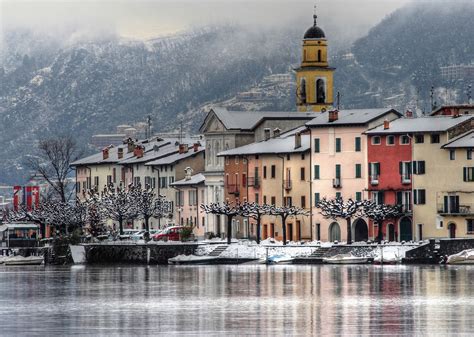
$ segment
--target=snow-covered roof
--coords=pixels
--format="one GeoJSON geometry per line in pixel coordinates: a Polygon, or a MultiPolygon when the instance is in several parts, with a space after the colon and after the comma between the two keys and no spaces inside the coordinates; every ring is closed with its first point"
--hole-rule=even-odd
{"type": "Polygon", "coordinates": [[[308,134],[301,135],[301,146],[295,148],[295,138],[294,134],[288,134],[288,133],[277,138],[271,138],[268,140],[261,141],[218,153],[218,156],[250,155],[263,154],[277,154],[300,153],[309,151],[310,147],[310,135],[308,134]]]}
{"type": "Polygon", "coordinates": [[[363,125],[368,123],[389,113],[394,113],[400,116],[402,115],[394,109],[384,108],[379,108],[375,109],[360,109],[338,110],[338,119],[332,122],[328,122],[329,116],[329,110],[322,113],[318,113],[316,117],[310,121],[306,123],[307,126],[318,127],[336,126],[353,125],[363,125]]]}
{"type": "Polygon", "coordinates": [[[40,227],[36,224],[32,223],[7,223],[0,226],[0,232],[2,232],[8,229],[18,230],[21,229],[37,229],[40,227]]]}
{"type": "Polygon", "coordinates": [[[471,130],[455,138],[449,142],[442,146],[442,148],[474,148],[474,130],[471,130]]]}
{"type": "MultiPolygon", "coordinates": [[[[230,111],[222,107],[213,107],[210,111],[208,115],[214,113],[216,116],[228,130],[252,130],[260,124],[263,120],[270,119],[283,119],[287,120],[292,119],[298,119],[309,120],[317,114],[313,112],[299,112],[277,111],[230,111]]],[[[200,129],[202,130],[205,123],[205,121],[200,129]]]]}
{"type": "Polygon", "coordinates": [[[175,182],[170,184],[172,186],[182,186],[195,185],[199,184],[204,183],[205,179],[205,177],[203,174],[199,173],[195,175],[193,175],[189,178],[191,179],[186,180],[186,178],[176,181],[175,182]]]}
{"type": "Polygon", "coordinates": [[[439,132],[446,131],[457,125],[473,118],[474,116],[470,115],[464,115],[459,117],[445,116],[430,116],[415,118],[402,118],[391,121],[388,129],[384,129],[383,125],[378,126],[365,132],[367,134],[386,134],[409,133],[439,132]]]}
{"type": "Polygon", "coordinates": [[[191,146],[188,151],[189,152],[181,153],[175,153],[152,161],[145,164],[146,165],[152,166],[165,165],[169,165],[177,162],[186,158],[191,157],[200,153],[204,151],[206,149],[205,148],[202,144],[198,149],[196,152],[191,146]]]}

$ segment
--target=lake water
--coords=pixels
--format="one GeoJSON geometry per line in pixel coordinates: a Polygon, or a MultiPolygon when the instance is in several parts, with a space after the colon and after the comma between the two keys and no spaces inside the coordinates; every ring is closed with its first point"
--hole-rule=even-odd
{"type": "Polygon", "coordinates": [[[144,266],[0,267],[0,335],[118,335],[200,335],[209,336],[260,335],[270,336],[285,335],[357,335],[392,336],[474,334],[474,266],[292,266],[241,265],[237,266],[144,266]]]}

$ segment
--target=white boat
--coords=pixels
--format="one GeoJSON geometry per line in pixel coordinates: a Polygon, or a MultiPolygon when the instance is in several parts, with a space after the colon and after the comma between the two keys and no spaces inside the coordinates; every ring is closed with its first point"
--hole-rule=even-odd
{"type": "Polygon", "coordinates": [[[4,264],[7,265],[40,265],[44,262],[44,258],[41,256],[31,256],[27,257],[19,256],[12,256],[4,260],[4,264]]]}
{"type": "Polygon", "coordinates": [[[0,256],[0,264],[4,264],[4,261],[10,257],[6,256],[0,256]]]}
{"type": "Polygon", "coordinates": [[[368,258],[362,257],[358,257],[351,254],[338,254],[336,255],[331,257],[323,258],[323,263],[332,264],[363,264],[368,263],[368,258]]]}
{"type": "Polygon", "coordinates": [[[280,254],[275,254],[277,255],[268,256],[268,257],[265,261],[264,259],[264,263],[271,264],[291,264],[294,259],[294,258],[288,255],[280,254]]]}
{"type": "Polygon", "coordinates": [[[451,255],[447,258],[446,263],[449,264],[474,264],[474,249],[466,249],[468,250],[464,250],[459,253],[451,255]]]}
{"type": "Polygon", "coordinates": [[[85,246],[81,245],[69,245],[71,253],[71,254],[74,264],[81,264],[86,263],[86,257],[85,250],[85,246]]]}
{"type": "Polygon", "coordinates": [[[217,257],[204,255],[205,256],[189,255],[178,255],[178,256],[168,259],[168,264],[172,264],[176,265],[181,264],[208,264],[208,263],[217,259],[217,257]]]}
{"type": "Polygon", "coordinates": [[[376,256],[374,259],[374,263],[377,264],[396,264],[401,263],[401,258],[391,255],[393,256],[383,256],[383,259],[382,256],[376,256]]]}

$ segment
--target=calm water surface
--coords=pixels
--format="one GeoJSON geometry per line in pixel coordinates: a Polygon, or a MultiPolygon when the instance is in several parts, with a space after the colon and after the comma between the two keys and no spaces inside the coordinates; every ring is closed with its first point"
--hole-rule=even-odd
{"type": "Polygon", "coordinates": [[[0,266],[0,335],[7,335],[137,335],[203,335],[207,336],[260,335],[270,336],[283,335],[375,335],[474,335],[474,266],[286,266],[241,265],[237,266],[138,266],[9,267],[0,266]]]}

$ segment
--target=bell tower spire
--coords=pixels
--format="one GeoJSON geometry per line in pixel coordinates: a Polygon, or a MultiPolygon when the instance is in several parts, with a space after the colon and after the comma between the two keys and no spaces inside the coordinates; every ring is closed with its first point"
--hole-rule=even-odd
{"type": "Polygon", "coordinates": [[[311,111],[320,112],[329,109],[333,104],[333,75],[335,68],[330,67],[328,63],[327,40],[324,32],[317,24],[317,13],[315,4],[313,16],[313,25],[305,33],[303,39],[303,52],[301,66],[296,69],[297,91],[297,107],[298,111],[311,111]]]}

